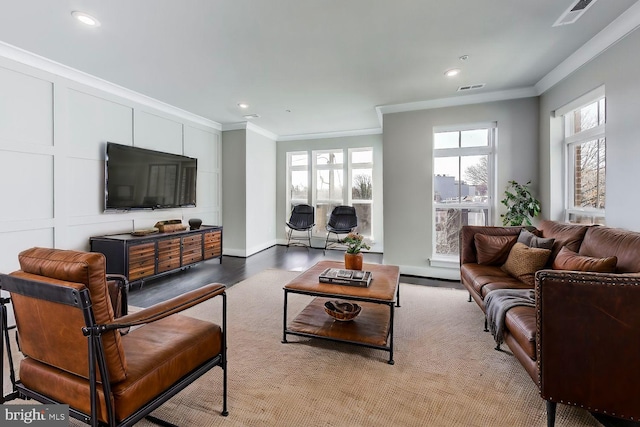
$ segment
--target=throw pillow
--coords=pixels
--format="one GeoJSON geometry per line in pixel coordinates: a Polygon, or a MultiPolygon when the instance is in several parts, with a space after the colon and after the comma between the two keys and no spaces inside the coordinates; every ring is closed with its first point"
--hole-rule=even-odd
{"type": "Polygon", "coordinates": [[[502,270],[521,281],[534,287],[535,281],[535,273],[544,267],[551,253],[551,249],[535,248],[531,248],[521,243],[516,242],[511,250],[505,263],[502,267],[502,270]]]}
{"type": "Polygon", "coordinates": [[[477,254],[477,263],[483,265],[494,265],[498,266],[504,264],[512,247],[516,243],[517,236],[513,235],[488,235],[477,233],[474,238],[477,254]]]}
{"type": "Polygon", "coordinates": [[[544,238],[537,236],[525,229],[522,229],[518,237],[517,241],[526,245],[529,247],[538,248],[548,249],[552,249],[554,244],[555,240],[554,238],[544,238]]]}
{"type": "Polygon", "coordinates": [[[564,270],[583,271],[594,272],[611,273],[615,272],[617,263],[617,256],[601,258],[582,256],[575,252],[565,247],[562,247],[555,259],[551,268],[558,270],[564,270]]]}

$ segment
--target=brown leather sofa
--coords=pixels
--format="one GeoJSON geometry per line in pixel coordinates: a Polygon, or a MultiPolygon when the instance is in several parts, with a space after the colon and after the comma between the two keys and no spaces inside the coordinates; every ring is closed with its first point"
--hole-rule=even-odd
{"type": "Polygon", "coordinates": [[[579,406],[593,412],[636,421],[640,419],[640,371],[637,366],[640,361],[640,233],[605,227],[566,224],[544,220],[537,229],[530,230],[537,236],[555,239],[548,262],[544,268],[535,273],[535,281],[523,281],[511,276],[501,268],[523,227],[486,227],[464,226],[461,235],[461,281],[469,292],[469,300],[474,300],[486,314],[484,301],[488,293],[497,289],[535,289],[535,307],[517,306],[506,311],[504,322],[504,341],[538,386],[542,398],[546,400],[548,426],[554,426],[556,403],[579,406]],[[567,270],[559,270],[556,258],[563,247],[577,253],[580,260],[602,259],[616,257],[614,273],[567,270]],[[487,263],[487,249],[493,257],[493,263],[487,263]],[[493,242],[495,247],[486,247],[493,242]]]}

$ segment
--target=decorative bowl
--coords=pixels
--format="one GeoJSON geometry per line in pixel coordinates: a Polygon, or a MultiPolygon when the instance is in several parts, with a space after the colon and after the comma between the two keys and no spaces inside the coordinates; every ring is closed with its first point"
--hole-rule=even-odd
{"type": "Polygon", "coordinates": [[[336,320],[341,321],[350,321],[357,317],[361,311],[361,307],[357,304],[343,301],[334,300],[332,301],[326,301],[324,305],[325,312],[329,315],[336,320]]]}
{"type": "Polygon", "coordinates": [[[197,218],[193,218],[188,220],[188,222],[190,226],[190,229],[193,230],[199,229],[202,223],[202,220],[197,218]]]}

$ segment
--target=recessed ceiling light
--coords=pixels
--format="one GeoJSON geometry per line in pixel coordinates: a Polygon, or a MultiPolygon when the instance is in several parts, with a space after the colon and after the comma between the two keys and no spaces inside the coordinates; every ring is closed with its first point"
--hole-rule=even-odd
{"type": "Polygon", "coordinates": [[[239,103],[237,104],[239,108],[244,109],[250,108],[249,107],[249,105],[245,103],[239,103]]]}
{"type": "Polygon", "coordinates": [[[452,69],[448,70],[443,74],[448,77],[452,77],[458,75],[461,71],[462,70],[455,68],[457,69],[452,69]]]}
{"type": "Polygon", "coordinates": [[[70,14],[78,20],[86,25],[94,27],[98,27],[101,25],[99,21],[94,17],[86,13],[78,11],[74,11],[70,14]]]}

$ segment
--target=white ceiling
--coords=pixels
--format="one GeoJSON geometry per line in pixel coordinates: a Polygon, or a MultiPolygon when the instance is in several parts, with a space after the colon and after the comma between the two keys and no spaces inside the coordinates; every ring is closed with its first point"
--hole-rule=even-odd
{"type": "Polygon", "coordinates": [[[634,4],[636,0],[599,0],[575,24],[551,27],[573,0],[446,0],[74,0],[1,0],[0,37],[1,41],[225,125],[246,121],[242,115],[256,113],[261,116],[252,123],[279,136],[287,136],[380,128],[376,107],[465,96],[455,91],[459,86],[484,83],[486,87],[466,94],[479,94],[533,87],[562,62],[634,4]],[[99,28],[88,28],[71,17],[73,9],[93,14],[102,24],[99,28]],[[453,67],[463,69],[459,76],[447,79],[443,72],[453,67]],[[248,102],[250,109],[238,109],[238,102],[248,102]],[[460,55],[469,55],[469,59],[461,62],[460,55]]]}

